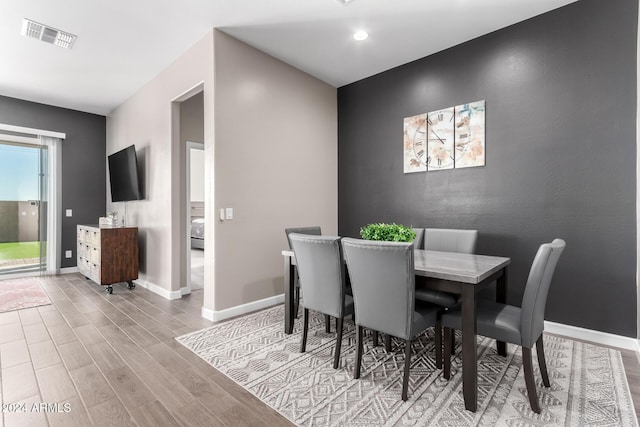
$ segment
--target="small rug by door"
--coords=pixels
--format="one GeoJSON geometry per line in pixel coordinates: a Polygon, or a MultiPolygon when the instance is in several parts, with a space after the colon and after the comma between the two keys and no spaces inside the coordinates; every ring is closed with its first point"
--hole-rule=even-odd
{"type": "Polygon", "coordinates": [[[50,300],[39,284],[39,279],[34,277],[27,277],[18,279],[0,280],[0,312],[4,312],[17,310],[32,307],[51,304],[50,300]]]}
{"type": "Polygon", "coordinates": [[[308,426],[386,426],[401,425],[424,426],[510,426],[514,425],[577,426],[638,426],[620,352],[551,335],[544,336],[551,388],[542,387],[539,371],[535,372],[542,411],[539,415],[531,412],[524,382],[521,351],[511,344],[506,358],[497,355],[494,340],[478,337],[478,411],[474,413],[465,410],[462,394],[460,351],[452,361],[452,377],[448,382],[442,378],[441,371],[435,368],[433,330],[413,343],[408,402],[400,400],[404,360],[403,347],[394,342],[392,353],[387,353],[382,346],[365,346],[361,378],[354,381],[355,334],[353,321],[346,320],[339,370],[332,369],[335,333],[325,334],[323,316],[315,314],[311,317],[307,353],[299,353],[300,321],[296,321],[293,335],[285,335],[283,329],[284,307],[280,305],[176,338],[179,342],[296,424],[308,426]]]}

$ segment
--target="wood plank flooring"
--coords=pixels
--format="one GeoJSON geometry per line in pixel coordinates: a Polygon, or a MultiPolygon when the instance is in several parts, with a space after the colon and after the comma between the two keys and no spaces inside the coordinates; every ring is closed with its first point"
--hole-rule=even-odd
{"type": "MultiPolygon", "coordinates": [[[[196,291],[180,300],[169,301],[141,288],[131,291],[123,284],[114,286],[114,294],[109,295],[99,286],[77,274],[42,278],[41,282],[54,304],[0,314],[0,397],[3,403],[15,403],[28,412],[3,412],[0,421],[0,426],[83,426],[95,425],[120,426],[293,426],[289,421],[175,341],[174,337],[209,326],[213,323],[200,318],[203,291],[196,291]],[[37,411],[39,403],[59,404],[37,411]]],[[[637,414],[640,414],[640,364],[636,352],[621,350],[637,414]]]]}
{"type": "Polygon", "coordinates": [[[1,413],[0,426],[138,426],[293,426],[290,422],[176,342],[174,337],[209,326],[213,323],[200,318],[203,291],[195,291],[181,300],[169,301],[141,288],[131,291],[123,284],[115,286],[113,295],[106,294],[104,288],[86,280],[81,275],[73,274],[39,279],[54,304],[0,314],[0,396],[3,403],[15,403],[18,411],[1,413]],[[59,404],[37,411],[39,403],[59,404]]]}

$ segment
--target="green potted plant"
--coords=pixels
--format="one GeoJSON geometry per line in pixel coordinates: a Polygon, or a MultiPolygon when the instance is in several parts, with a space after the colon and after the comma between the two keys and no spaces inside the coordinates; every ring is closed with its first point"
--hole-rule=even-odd
{"type": "Polygon", "coordinates": [[[373,223],[365,226],[360,229],[360,234],[363,239],[368,240],[404,242],[412,242],[416,236],[415,232],[412,228],[393,223],[392,224],[382,223],[373,223]]]}

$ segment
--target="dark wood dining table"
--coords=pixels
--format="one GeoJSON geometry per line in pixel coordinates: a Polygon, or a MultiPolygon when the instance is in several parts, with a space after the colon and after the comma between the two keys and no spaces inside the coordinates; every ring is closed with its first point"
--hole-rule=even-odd
{"type": "MultiPolygon", "coordinates": [[[[476,293],[496,282],[496,302],[506,303],[506,296],[510,258],[502,257],[423,250],[416,249],[414,253],[414,269],[416,276],[416,286],[423,286],[431,289],[449,292],[459,295],[462,315],[462,359],[463,393],[466,409],[475,412],[477,406],[476,293]]],[[[284,250],[284,278],[285,310],[284,328],[286,334],[292,334],[294,318],[294,278],[296,273],[295,258],[292,250],[284,250]]],[[[506,342],[497,342],[498,354],[506,355],[506,342]]]]}

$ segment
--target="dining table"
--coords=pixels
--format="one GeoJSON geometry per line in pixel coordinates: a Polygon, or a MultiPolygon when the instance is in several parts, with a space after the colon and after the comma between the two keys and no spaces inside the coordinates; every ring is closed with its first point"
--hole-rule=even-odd
{"type": "MultiPolygon", "coordinates": [[[[448,292],[458,295],[461,307],[462,332],[462,341],[461,346],[463,395],[466,409],[475,412],[477,408],[477,351],[476,328],[476,297],[479,291],[495,284],[495,302],[505,303],[508,281],[508,267],[511,260],[506,257],[414,249],[414,269],[416,277],[416,286],[436,290],[448,292]]],[[[294,313],[294,280],[296,272],[295,254],[290,250],[283,250],[284,264],[284,278],[285,312],[284,327],[286,335],[293,332],[294,313]]],[[[506,357],[506,343],[497,341],[497,353],[506,357]]]]}

